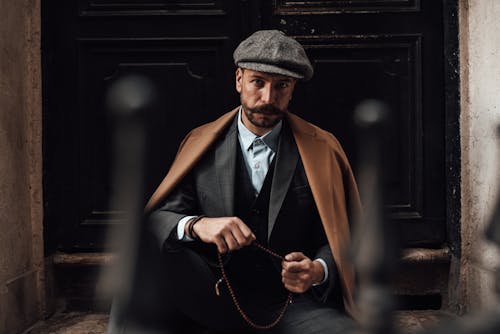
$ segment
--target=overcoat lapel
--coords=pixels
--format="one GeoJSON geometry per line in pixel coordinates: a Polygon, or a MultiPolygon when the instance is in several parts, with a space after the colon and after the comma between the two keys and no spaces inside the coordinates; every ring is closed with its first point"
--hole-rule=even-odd
{"type": "Polygon", "coordinates": [[[224,208],[225,215],[230,216],[234,215],[234,188],[236,164],[236,155],[237,143],[237,120],[236,119],[230,127],[226,136],[220,145],[217,146],[215,150],[215,167],[217,182],[220,192],[221,198],[221,202],[224,208]]]}
{"type": "Polygon", "coordinates": [[[279,212],[285,197],[288,190],[296,168],[298,159],[298,152],[292,136],[287,125],[285,123],[281,133],[278,151],[276,156],[276,160],[272,182],[269,207],[268,224],[268,241],[270,237],[279,212]]]}

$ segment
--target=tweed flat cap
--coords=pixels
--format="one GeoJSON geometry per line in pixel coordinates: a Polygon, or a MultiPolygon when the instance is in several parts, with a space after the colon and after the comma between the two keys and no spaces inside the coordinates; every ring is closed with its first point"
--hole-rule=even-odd
{"type": "Polygon", "coordinates": [[[246,39],[241,42],[234,52],[233,55],[235,65],[239,67],[263,72],[279,74],[296,78],[306,81],[310,79],[313,75],[313,68],[301,44],[294,39],[277,30],[261,30],[255,32],[246,39]]]}

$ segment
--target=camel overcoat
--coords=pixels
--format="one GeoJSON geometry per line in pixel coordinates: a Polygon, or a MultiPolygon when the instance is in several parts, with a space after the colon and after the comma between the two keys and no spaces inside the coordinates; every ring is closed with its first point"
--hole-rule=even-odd
{"type": "MultiPolygon", "coordinates": [[[[361,210],[361,205],[358,191],[352,171],[346,156],[340,144],[332,134],[319,128],[287,111],[286,119],[292,131],[308,180],[338,271],[343,294],[344,305],[347,312],[356,318],[357,311],[353,299],[355,284],[354,272],[349,253],[351,245],[351,222],[361,210]]],[[[238,107],[215,120],[192,130],[181,143],[175,159],[169,171],[146,205],[145,212],[147,214],[157,207],[182,179],[196,164],[205,152],[232,121],[236,115],[238,107]]]]}

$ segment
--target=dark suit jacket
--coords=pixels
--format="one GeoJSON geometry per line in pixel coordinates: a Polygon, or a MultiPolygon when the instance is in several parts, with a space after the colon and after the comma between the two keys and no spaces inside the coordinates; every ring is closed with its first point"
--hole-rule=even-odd
{"type": "MultiPolygon", "coordinates": [[[[305,171],[292,134],[285,120],[280,139],[275,165],[271,189],[268,223],[268,239],[269,247],[278,253],[284,255],[294,251],[300,251],[312,258],[322,258],[327,264],[329,271],[329,280],[313,291],[324,302],[335,283],[337,274],[334,260],[318,214],[305,171]]],[[[204,214],[211,217],[234,216],[234,200],[237,150],[239,150],[236,119],[227,130],[204,155],[195,167],[169,195],[159,208],[150,215],[151,226],[161,246],[174,234],[178,222],[183,216],[204,214]]]]}

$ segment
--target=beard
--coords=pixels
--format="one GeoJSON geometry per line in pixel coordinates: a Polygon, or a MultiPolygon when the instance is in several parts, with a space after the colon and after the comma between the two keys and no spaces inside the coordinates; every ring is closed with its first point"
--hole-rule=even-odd
{"type": "Polygon", "coordinates": [[[270,104],[268,104],[253,108],[250,108],[243,103],[243,110],[247,118],[254,126],[267,129],[272,128],[282,120],[284,116],[285,112],[278,108],[270,104]]]}

